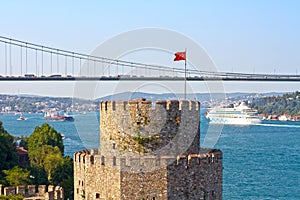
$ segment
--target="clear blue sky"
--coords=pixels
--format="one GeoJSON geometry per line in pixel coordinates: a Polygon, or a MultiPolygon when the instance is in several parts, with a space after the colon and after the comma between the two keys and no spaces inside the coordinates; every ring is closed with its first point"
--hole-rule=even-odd
{"type": "MultiPolygon", "coordinates": [[[[136,0],[128,1],[34,1],[30,0],[24,1],[1,1],[0,24],[0,35],[60,48],[86,53],[90,53],[97,45],[118,34],[135,29],[149,27],[155,27],[177,31],[191,38],[204,47],[215,63],[219,71],[228,71],[252,73],[286,73],[293,74],[300,73],[300,11],[300,1],[294,0],[283,1],[279,0],[243,0],[181,1],[174,0],[170,1],[140,1],[136,0]]],[[[297,88],[298,84],[284,84],[283,90],[292,91],[297,88]]],[[[258,84],[249,86],[246,82],[241,90],[248,91],[260,85],[258,84]]],[[[266,91],[271,91],[270,84],[266,84],[266,91]]],[[[231,91],[237,91],[236,84],[231,91]]],[[[21,92],[28,93],[25,89],[21,88],[21,92]]],[[[278,87],[274,91],[282,90],[278,87]]],[[[256,89],[261,92],[261,87],[256,89]]],[[[1,94],[7,92],[2,90],[1,94]]]]}

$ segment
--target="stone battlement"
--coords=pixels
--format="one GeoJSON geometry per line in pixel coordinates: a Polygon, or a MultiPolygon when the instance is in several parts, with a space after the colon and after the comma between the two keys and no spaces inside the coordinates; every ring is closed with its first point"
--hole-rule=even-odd
{"type": "Polygon", "coordinates": [[[21,195],[27,199],[31,199],[52,200],[63,200],[64,198],[63,192],[63,188],[59,186],[57,186],[49,185],[48,187],[45,185],[37,185],[39,186],[33,185],[28,185],[27,188],[24,186],[18,186],[4,187],[3,192],[2,194],[2,185],[0,185],[0,195],[8,196],[11,195],[16,195],[20,194],[21,195]]]}
{"type": "Polygon", "coordinates": [[[138,106],[138,105],[143,106],[140,108],[151,110],[159,110],[161,109],[165,111],[166,110],[170,110],[174,111],[174,109],[181,110],[193,110],[197,111],[201,108],[198,101],[190,101],[182,100],[184,101],[172,100],[160,100],[155,102],[155,105],[153,109],[152,106],[152,101],[151,101],[144,99],[135,99],[137,100],[123,101],[103,101],[100,103],[100,107],[101,111],[126,111],[130,109],[131,107],[138,106]]]}
{"type": "MultiPolygon", "coordinates": [[[[208,149],[204,150],[202,148],[202,153],[196,154],[181,155],[176,157],[172,156],[131,156],[127,157],[117,156],[109,156],[94,154],[87,150],[78,152],[74,154],[74,161],[75,165],[82,166],[82,168],[96,166],[95,168],[107,166],[111,167],[115,167],[120,170],[127,170],[128,168],[135,169],[139,169],[138,172],[142,170],[149,170],[154,168],[165,167],[171,164],[177,167],[188,167],[194,165],[201,165],[201,163],[209,164],[214,162],[217,163],[222,160],[222,152],[219,150],[212,150],[208,149]]],[[[92,151],[98,151],[96,149],[92,151]]]]}

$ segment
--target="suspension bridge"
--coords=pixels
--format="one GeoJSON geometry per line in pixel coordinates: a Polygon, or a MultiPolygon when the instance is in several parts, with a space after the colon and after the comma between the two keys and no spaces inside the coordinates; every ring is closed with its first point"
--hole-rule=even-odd
{"type": "Polygon", "coordinates": [[[90,55],[56,48],[41,45],[23,41],[11,38],[0,36],[0,81],[90,81],[178,81],[266,81],[287,81],[289,82],[300,81],[300,75],[294,74],[271,74],[239,73],[221,72],[203,71],[192,69],[186,69],[164,66],[148,64],[108,58],[90,55]]]}

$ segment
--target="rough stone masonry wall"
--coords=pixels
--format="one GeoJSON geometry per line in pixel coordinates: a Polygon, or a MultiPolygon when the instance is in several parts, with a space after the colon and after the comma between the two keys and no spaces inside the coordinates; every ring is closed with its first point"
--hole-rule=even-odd
{"type": "Polygon", "coordinates": [[[89,150],[75,153],[74,160],[74,200],[91,199],[121,199],[120,186],[120,170],[113,165],[114,161],[113,157],[103,157],[99,155],[91,155],[89,150]]]}
{"type": "Polygon", "coordinates": [[[200,137],[199,129],[200,119],[200,111],[199,102],[177,101],[158,101],[152,109],[152,102],[142,99],[126,102],[101,102],[100,126],[101,132],[99,149],[82,151],[74,154],[74,194],[75,200],[88,199],[149,199],[154,200],[181,199],[222,199],[222,152],[218,150],[204,149],[199,149],[200,137]]]}
{"type": "Polygon", "coordinates": [[[202,149],[198,154],[190,154],[185,156],[171,157],[161,157],[157,156],[141,157],[133,157],[129,158],[123,157],[107,157],[97,154],[96,150],[91,151],[83,151],[75,154],[75,172],[74,176],[75,190],[75,200],[83,199],[87,199],[91,200],[96,199],[148,199],[165,200],[170,199],[174,200],[197,199],[209,200],[222,199],[222,152],[218,150],[202,149]]]}
{"type": "MultiPolygon", "coordinates": [[[[25,198],[29,200],[30,199],[49,200],[63,200],[64,198],[63,188],[59,186],[57,186],[49,185],[48,187],[45,185],[37,185],[38,191],[36,194],[36,186],[34,185],[28,185],[26,191],[25,186],[21,185],[22,186],[18,186],[4,187],[4,191],[3,194],[4,196],[13,195],[13,196],[16,195],[20,194],[21,195],[25,198]]],[[[2,185],[0,185],[0,195],[2,195],[2,185]]]]}
{"type": "Polygon", "coordinates": [[[152,108],[152,102],[144,99],[129,101],[130,102],[122,101],[117,102],[111,101],[101,102],[100,127],[101,132],[100,137],[100,149],[102,154],[120,155],[130,153],[137,154],[171,155],[175,156],[185,153],[197,153],[199,149],[200,137],[199,129],[200,111],[199,102],[195,101],[157,101],[154,108],[152,108]]]}
{"type": "Polygon", "coordinates": [[[214,200],[218,200],[222,199],[222,152],[219,150],[201,149],[200,154],[191,154],[187,156],[181,156],[177,161],[177,163],[173,163],[167,166],[168,176],[168,189],[167,187],[168,194],[168,199],[177,200],[193,199],[214,200]]]}

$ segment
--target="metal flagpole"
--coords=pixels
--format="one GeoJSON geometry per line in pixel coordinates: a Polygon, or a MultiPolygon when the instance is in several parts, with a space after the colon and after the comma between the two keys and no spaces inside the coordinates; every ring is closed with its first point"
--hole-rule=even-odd
{"type": "Polygon", "coordinates": [[[184,100],[186,100],[186,66],[187,60],[186,62],[187,58],[186,53],[186,48],[185,51],[185,65],[184,78],[184,100]]]}

